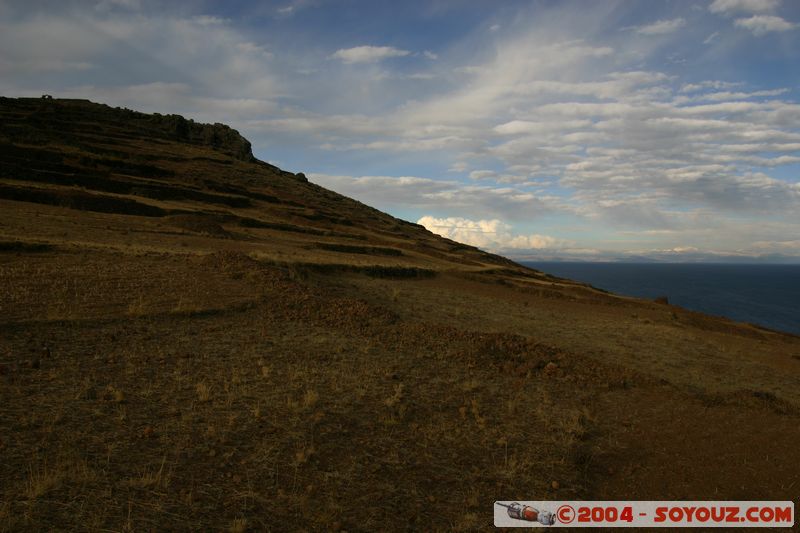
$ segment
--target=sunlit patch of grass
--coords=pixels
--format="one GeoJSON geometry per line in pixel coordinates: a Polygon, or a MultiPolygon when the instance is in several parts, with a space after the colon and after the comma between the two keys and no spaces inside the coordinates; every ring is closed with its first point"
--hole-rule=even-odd
{"type": "Polygon", "coordinates": [[[196,385],[196,390],[198,401],[204,403],[210,401],[211,397],[211,393],[212,387],[205,382],[201,382],[196,385]]]}
{"type": "Polygon", "coordinates": [[[303,396],[302,403],[302,407],[307,410],[313,408],[317,403],[319,399],[319,395],[316,391],[312,389],[307,389],[303,396]]]}
{"type": "Polygon", "coordinates": [[[316,451],[313,444],[303,444],[296,449],[294,456],[294,462],[295,466],[303,465],[313,456],[316,451]]]}
{"type": "Polygon", "coordinates": [[[53,465],[46,461],[39,465],[29,465],[28,474],[25,485],[24,493],[27,498],[34,499],[41,497],[49,492],[57,489],[66,483],[83,483],[95,479],[96,474],[84,460],[67,460],[57,462],[53,465]]]}
{"type": "Polygon", "coordinates": [[[171,471],[165,471],[166,461],[166,457],[163,457],[160,467],[156,470],[145,470],[139,475],[131,478],[127,480],[128,486],[149,489],[167,489],[171,481],[172,475],[171,471]]]}
{"type": "Polygon", "coordinates": [[[249,524],[247,518],[235,518],[232,522],[229,528],[229,533],[244,533],[248,528],[249,524]]]}

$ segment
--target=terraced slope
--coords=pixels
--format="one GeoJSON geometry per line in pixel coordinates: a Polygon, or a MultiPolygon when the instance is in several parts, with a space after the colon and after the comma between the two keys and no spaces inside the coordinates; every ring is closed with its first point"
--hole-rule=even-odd
{"type": "MultiPolygon", "coordinates": [[[[342,254],[363,256],[361,263],[397,267],[480,269],[500,266],[517,269],[507,260],[434,236],[420,226],[402,221],[308,182],[304,175],[287,172],[253,158],[249,142],[225,125],[201,125],[175,115],[149,115],[78,100],[12,99],[0,99],[0,199],[63,207],[87,212],[144,217],[136,222],[152,234],[140,244],[154,250],[173,247],[176,233],[219,237],[235,241],[226,247],[280,259],[291,249],[297,262],[304,257],[315,263],[340,263],[342,254]]],[[[36,236],[42,240],[52,239],[42,227],[36,236]]]]}

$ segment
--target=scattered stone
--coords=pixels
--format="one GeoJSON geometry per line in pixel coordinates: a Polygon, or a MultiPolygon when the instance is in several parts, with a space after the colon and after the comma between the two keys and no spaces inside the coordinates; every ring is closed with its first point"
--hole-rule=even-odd
{"type": "Polygon", "coordinates": [[[545,366],[543,372],[544,370],[545,375],[551,376],[555,374],[556,373],[558,369],[558,365],[555,363],[551,361],[545,366]]]}
{"type": "Polygon", "coordinates": [[[151,426],[147,425],[142,431],[142,437],[147,438],[152,438],[155,434],[154,430],[151,426]]]}
{"type": "Polygon", "coordinates": [[[558,490],[560,486],[559,482],[554,480],[551,483],[551,488],[554,490],[558,490]]]}

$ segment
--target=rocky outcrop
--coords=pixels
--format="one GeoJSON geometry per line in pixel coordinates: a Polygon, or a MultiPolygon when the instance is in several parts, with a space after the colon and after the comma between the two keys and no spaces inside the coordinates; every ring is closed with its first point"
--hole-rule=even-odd
{"type": "Polygon", "coordinates": [[[157,113],[148,117],[148,121],[162,133],[169,136],[175,140],[212,147],[216,150],[226,153],[237,159],[247,161],[254,161],[250,142],[240,135],[238,131],[222,123],[208,124],[197,123],[190,119],[185,118],[179,115],[161,115],[157,113]]]}
{"type": "Polygon", "coordinates": [[[158,138],[190,144],[208,146],[235,159],[251,162],[255,161],[250,142],[235,130],[224,124],[205,124],[177,115],[148,114],[80,99],[30,98],[13,99],[0,97],[0,113],[4,120],[0,127],[0,143],[4,138],[36,144],[49,141],[51,136],[60,142],[81,141],[86,134],[104,134],[110,138],[135,134],[147,138],[158,138]]]}

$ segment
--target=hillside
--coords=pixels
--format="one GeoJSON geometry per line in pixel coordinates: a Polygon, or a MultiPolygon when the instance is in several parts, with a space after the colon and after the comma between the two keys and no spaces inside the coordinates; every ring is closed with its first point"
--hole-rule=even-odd
{"type": "Polygon", "coordinates": [[[0,451],[0,530],[95,529],[112,530],[376,530],[465,531],[490,529],[495,499],[791,500],[800,486],[800,338],[691,312],[666,304],[620,297],[523,267],[505,259],[438,236],[254,158],[248,141],[226,125],[201,125],[174,115],[149,115],[80,100],[0,98],[0,451]]]}

